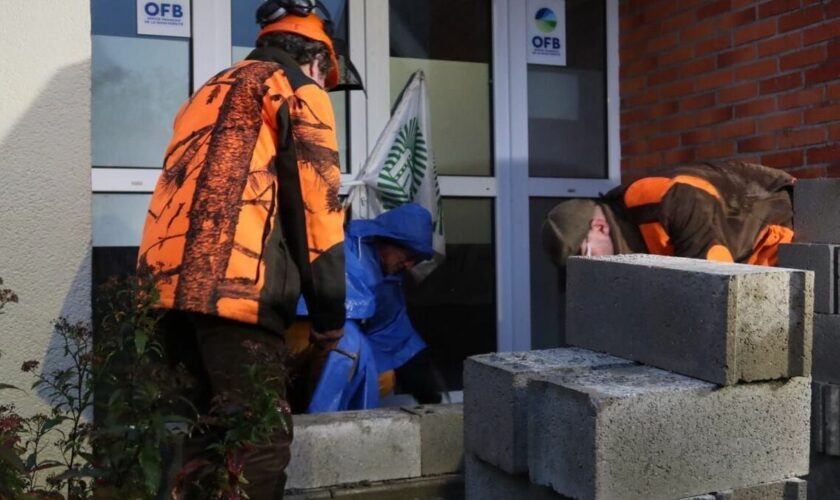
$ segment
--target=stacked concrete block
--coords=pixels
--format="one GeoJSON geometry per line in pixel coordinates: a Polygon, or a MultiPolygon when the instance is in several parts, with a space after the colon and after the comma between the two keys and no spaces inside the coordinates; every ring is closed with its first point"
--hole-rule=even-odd
{"type": "Polygon", "coordinates": [[[811,356],[814,276],[812,272],[649,256],[616,256],[595,259],[571,258],[567,272],[567,339],[578,348],[473,357],[465,363],[465,433],[467,498],[491,498],[495,486],[508,498],[549,498],[606,499],[621,498],[718,500],[762,498],[776,500],[805,499],[804,482],[796,478],[808,474],[811,406],[811,356]],[[582,358],[571,362],[573,352],[582,358]]]}
{"type": "Polygon", "coordinates": [[[840,386],[840,306],[840,179],[799,179],[794,187],[794,244],[781,246],[779,252],[779,266],[813,270],[815,274],[815,308],[813,348],[813,365],[812,462],[820,466],[813,466],[809,481],[809,492],[813,498],[840,498],[840,480],[833,477],[840,474],[840,386]]]}
{"type": "Polygon", "coordinates": [[[814,271],[814,312],[820,314],[838,314],[838,298],[837,293],[839,280],[838,273],[838,256],[840,252],[840,245],[826,244],[793,243],[780,245],[778,253],[778,267],[783,268],[789,268],[814,271]]]}
{"type": "Polygon", "coordinates": [[[794,218],[795,241],[811,243],[831,243],[840,244],[840,218],[838,214],[838,203],[840,203],[840,179],[799,179],[795,185],[793,198],[794,218]]]}
{"type": "Polygon", "coordinates": [[[451,498],[463,495],[463,404],[439,404],[407,407],[294,416],[294,438],[291,448],[292,459],[287,469],[287,497],[292,498],[331,498],[338,496],[381,498],[451,498]]]}
{"type": "Polygon", "coordinates": [[[421,476],[429,476],[459,472],[463,470],[463,438],[464,434],[463,421],[463,404],[439,404],[437,405],[425,405],[402,408],[408,413],[415,416],[420,420],[421,438],[421,476]]]}
{"type": "Polygon", "coordinates": [[[511,474],[497,467],[478,458],[468,452],[465,456],[465,491],[467,500],[510,500],[517,499],[540,500],[564,500],[569,498],[557,493],[549,487],[537,485],[530,482],[527,475],[511,474]]]}
{"type": "Polygon", "coordinates": [[[814,380],[827,383],[840,384],[840,314],[815,314],[814,323],[813,358],[813,376],[814,380]]]}
{"type": "Polygon", "coordinates": [[[745,488],[720,492],[714,495],[714,500],[806,500],[807,496],[807,481],[797,478],[793,478],[787,480],[767,483],[745,488]]]}
{"type": "Polygon", "coordinates": [[[466,360],[464,367],[464,441],[466,451],[510,474],[521,474],[527,471],[527,383],[532,377],[546,373],[563,372],[622,364],[628,364],[632,362],[617,357],[576,348],[568,348],[514,353],[496,353],[474,356],[466,360]]]}
{"type": "Polygon", "coordinates": [[[594,259],[570,258],[567,272],[566,334],[568,342],[579,347],[605,352],[721,385],[810,375],[813,313],[813,274],[809,272],[649,255],[619,255],[594,259]]]}
{"type": "Polygon", "coordinates": [[[291,447],[292,460],[286,471],[288,478],[287,489],[305,489],[361,482],[421,477],[421,421],[414,416],[398,409],[375,410],[301,415],[295,417],[294,437],[291,447]]]}
{"type": "Polygon", "coordinates": [[[834,499],[840,498],[840,465],[840,459],[821,453],[812,453],[808,480],[808,498],[813,500],[834,499]]]}
{"type": "Polygon", "coordinates": [[[743,384],[725,387],[647,366],[624,366],[592,371],[552,375],[534,379],[529,390],[529,427],[528,466],[532,482],[551,487],[561,494],[581,499],[644,498],[676,499],[704,492],[743,488],[808,473],[810,401],[810,380],[804,377],[758,384],[743,384]]]}
{"type": "Polygon", "coordinates": [[[835,384],[823,384],[822,389],[823,434],[823,452],[829,455],[836,456],[840,455],[840,386],[835,384]]]}
{"type": "Polygon", "coordinates": [[[826,385],[819,382],[812,382],[811,428],[811,452],[824,453],[824,429],[823,420],[824,416],[823,409],[823,387],[826,385]]]}
{"type": "Polygon", "coordinates": [[[840,384],[840,365],[837,361],[840,357],[840,316],[838,308],[840,297],[840,282],[838,260],[840,253],[840,245],[825,243],[796,243],[779,246],[779,266],[788,268],[803,269],[814,271],[814,303],[812,373],[816,388],[813,392],[812,433],[812,448],[814,452],[840,455],[840,448],[836,447],[825,448],[825,438],[831,436],[840,423],[834,420],[831,414],[825,413],[822,398],[826,391],[832,391],[832,384],[840,384]]]}
{"type": "Polygon", "coordinates": [[[748,487],[712,493],[685,498],[679,500],[806,500],[807,496],[807,482],[798,478],[793,478],[785,480],[761,484],[748,487]]]}

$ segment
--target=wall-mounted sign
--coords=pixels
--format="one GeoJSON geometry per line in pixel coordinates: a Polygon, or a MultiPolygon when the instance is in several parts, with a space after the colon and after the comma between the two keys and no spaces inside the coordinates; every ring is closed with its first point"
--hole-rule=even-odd
{"type": "Polygon", "coordinates": [[[565,10],[565,0],[528,0],[528,16],[527,20],[528,26],[527,34],[528,38],[527,45],[528,49],[527,62],[533,64],[566,66],[566,33],[565,10]]]}
{"type": "Polygon", "coordinates": [[[190,0],[137,0],[137,33],[143,35],[152,35],[190,38],[191,34],[190,9],[190,0]]]}

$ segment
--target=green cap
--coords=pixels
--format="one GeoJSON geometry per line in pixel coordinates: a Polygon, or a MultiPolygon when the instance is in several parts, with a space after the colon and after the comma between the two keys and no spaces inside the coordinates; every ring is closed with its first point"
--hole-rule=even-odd
{"type": "Polygon", "coordinates": [[[590,199],[570,199],[560,203],[549,212],[542,226],[542,241],[544,249],[555,264],[560,268],[565,267],[567,261],[570,256],[578,254],[581,245],[589,231],[591,222],[597,203],[590,199]]]}

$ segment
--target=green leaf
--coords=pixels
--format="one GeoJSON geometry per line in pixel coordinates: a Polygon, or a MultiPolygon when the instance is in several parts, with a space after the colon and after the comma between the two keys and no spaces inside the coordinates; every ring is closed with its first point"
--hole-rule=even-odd
{"type": "Polygon", "coordinates": [[[46,461],[37,464],[31,471],[35,472],[57,467],[61,467],[63,464],[59,462],[54,460],[46,461]]]}
{"type": "Polygon", "coordinates": [[[161,478],[160,456],[159,451],[156,447],[146,445],[142,448],[139,459],[145,478],[145,485],[148,492],[155,493],[158,489],[161,478]]]}
{"type": "Polygon", "coordinates": [[[37,462],[37,453],[33,452],[26,458],[25,465],[26,470],[31,470],[36,466],[37,462]]]}
{"type": "Polygon", "coordinates": [[[5,447],[0,447],[0,462],[5,462],[18,472],[23,474],[26,470],[26,467],[14,449],[5,447]]]}
{"type": "MultiPolygon", "coordinates": [[[[93,477],[92,470],[76,468],[72,469],[68,469],[58,475],[54,476],[55,479],[60,480],[75,479],[82,478],[86,478],[93,477]]],[[[54,466],[60,466],[60,463],[54,466]]]]}
{"type": "Polygon", "coordinates": [[[26,392],[21,389],[13,385],[2,383],[0,383],[0,390],[5,389],[12,389],[17,390],[22,392],[26,392]]]}
{"type": "Polygon", "coordinates": [[[146,345],[148,341],[148,336],[147,332],[141,330],[135,331],[135,345],[137,354],[142,354],[145,350],[146,345]]]}
{"type": "Polygon", "coordinates": [[[68,417],[61,416],[57,416],[47,420],[44,424],[42,431],[45,433],[56,426],[69,419],[68,417]]]}

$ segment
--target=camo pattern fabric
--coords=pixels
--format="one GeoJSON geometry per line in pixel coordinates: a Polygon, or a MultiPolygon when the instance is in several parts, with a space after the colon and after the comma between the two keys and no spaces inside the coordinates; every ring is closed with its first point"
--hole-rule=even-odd
{"type": "Polygon", "coordinates": [[[340,175],[334,115],[326,91],[305,75],[290,57],[276,48],[257,48],[247,59],[217,74],[192,95],[175,117],[173,137],[167,149],[162,172],[148,209],[138,260],[138,271],[152,277],[159,291],[163,308],[208,314],[263,326],[279,334],[292,323],[297,299],[302,292],[309,307],[314,327],[320,331],[340,328],[344,322],[344,278],[343,231],[344,213],[338,198],[340,175]]]}

